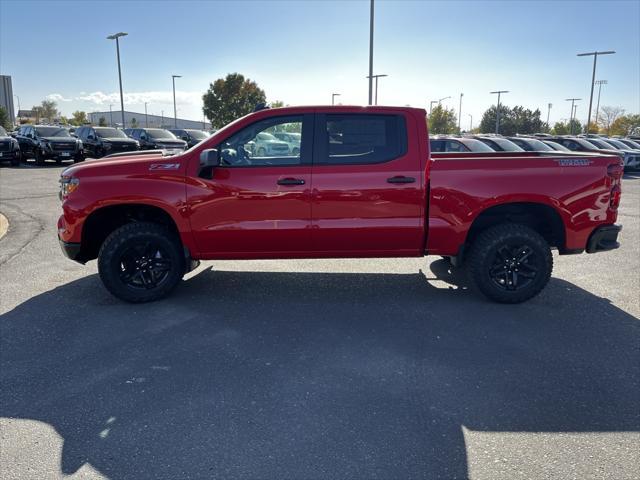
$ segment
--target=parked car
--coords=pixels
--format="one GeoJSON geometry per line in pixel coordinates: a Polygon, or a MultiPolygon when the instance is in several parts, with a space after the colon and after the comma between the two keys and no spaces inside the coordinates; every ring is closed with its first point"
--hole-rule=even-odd
{"type": "Polygon", "coordinates": [[[187,143],[187,147],[190,148],[194,146],[203,140],[204,140],[210,137],[206,132],[202,130],[192,129],[169,129],[170,132],[174,134],[178,138],[183,140],[187,143]]]}
{"type": "Polygon", "coordinates": [[[12,166],[18,166],[20,162],[20,150],[18,141],[14,138],[10,136],[2,126],[0,126],[0,162],[5,161],[9,161],[12,166]]]}
{"type": "Polygon", "coordinates": [[[270,132],[277,140],[287,143],[289,150],[292,155],[297,155],[300,153],[301,137],[301,133],[287,132],[270,132]]]}
{"type": "Polygon", "coordinates": [[[111,127],[104,127],[84,126],[77,129],[76,133],[83,142],[86,156],[92,158],[99,158],[113,153],[124,152],[132,152],[139,149],[139,145],[136,141],[129,138],[121,130],[111,127]]]}
{"type": "Polygon", "coordinates": [[[177,138],[174,134],[167,130],[158,128],[133,128],[130,134],[130,137],[138,141],[142,150],[157,149],[164,149],[174,153],[179,153],[187,149],[187,142],[177,138]]]}
{"type": "Polygon", "coordinates": [[[29,158],[34,158],[37,165],[42,165],[48,159],[52,159],[59,163],[65,160],[72,160],[77,163],[84,160],[83,143],[77,138],[70,136],[69,132],[64,128],[55,126],[39,125],[23,125],[19,128],[16,138],[19,143],[21,154],[21,160],[25,161],[29,158]]]}
{"type": "Polygon", "coordinates": [[[472,137],[484,143],[496,151],[521,152],[525,150],[504,137],[497,136],[474,136],[472,137]]]}
{"type": "Polygon", "coordinates": [[[438,136],[430,139],[430,148],[431,152],[472,152],[481,153],[494,152],[494,150],[486,144],[476,139],[465,137],[448,137],[438,136]]]}
{"type": "Polygon", "coordinates": [[[516,136],[505,137],[525,151],[536,151],[540,152],[545,151],[553,151],[554,149],[546,144],[540,140],[535,138],[531,138],[516,136]]]}
{"type": "Polygon", "coordinates": [[[618,155],[622,158],[626,169],[634,168],[638,168],[640,161],[640,156],[636,155],[636,153],[631,151],[622,151],[607,143],[598,137],[590,137],[586,138],[580,137],[560,137],[555,140],[564,145],[568,148],[574,151],[586,151],[606,153],[618,155]]]}
{"type": "Polygon", "coordinates": [[[620,138],[616,140],[618,140],[629,147],[633,149],[640,150],[640,143],[639,141],[635,141],[627,138],[620,138]]]}
{"type": "Polygon", "coordinates": [[[550,140],[546,140],[542,140],[544,144],[545,144],[552,148],[553,150],[567,152],[571,152],[571,150],[557,142],[550,140]]]}
{"type": "Polygon", "coordinates": [[[290,153],[289,145],[285,142],[279,140],[272,134],[268,132],[260,132],[249,143],[248,141],[246,147],[252,156],[260,157],[281,156],[288,156],[290,153]]]}
{"type": "MultiPolygon", "coordinates": [[[[608,138],[603,138],[601,139],[597,139],[598,142],[603,144],[608,145],[624,153],[625,157],[624,161],[625,163],[625,167],[629,169],[640,169],[640,149],[631,148],[624,143],[616,139],[608,138]]],[[[592,139],[588,139],[593,143],[592,139]]]]}
{"type": "MultiPolygon", "coordinates": [[[[107,289],[118,298],[132,302],[152,301],[167,296],[200,259],[400,257],[446,256],[455,267],[466,263],[474,285],[491,300],[508,303],[522,302],[538,294],[549,281],[553,263],[551,248],[557,248],[560,255],[612,250],[618,247],[617,211],[621,196],[622,165],[619,156],[522,153],[516,161],[499,152],[486,159],[474,153],[459,153],[444,160],[440,155],[426,156],[428,137],[425,110],[406,107],[293,107],[258,111],[235,121],[189,151],[172,157],[134,155],[111,161],[72,166],[63,172],[60,179],[62,210],[56,230],[65,255],[82,263],[97,258],[99,275],[107,289]],[[302,131],[301,156],[247,157],[246,144],[272,127],[291,127],[292,122],[302,131]]],[[[221,284],[211,287],[212,295],[222,295],[229,286],[221,284]]]]}

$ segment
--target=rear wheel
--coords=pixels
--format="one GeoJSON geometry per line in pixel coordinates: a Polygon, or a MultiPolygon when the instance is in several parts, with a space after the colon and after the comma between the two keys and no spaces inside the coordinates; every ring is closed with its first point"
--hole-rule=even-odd
{"type": "Polygon", "coordinates": [[[74,163],[79,163],[83,161],[84,161],[85,158],[83,153],[81,151],[74,156],[74,163]]]}
{"type": "Polygon", "coordinates": [[[179,239],[164,226],[152,223],[140,222],[125,225],[111,233],[104,242],[99,252],[98,261],[99,274],[106,288],[115,296],[125,301],[137,303],[153,301],[167,296],[177,285],[185,272],[185,263],[179,239]]]}
{"type": "Polygon", "coordinates": [[[469,272],[472,280],[478,289],[488,298],[501,303],[518,303],[523,302],[537,295],[548,283],[552,271],[553,261],[549,245],[541,235],[527,226],[518,224],[502,224],[483,231],[472,245],[469,257],[469,272]]]}

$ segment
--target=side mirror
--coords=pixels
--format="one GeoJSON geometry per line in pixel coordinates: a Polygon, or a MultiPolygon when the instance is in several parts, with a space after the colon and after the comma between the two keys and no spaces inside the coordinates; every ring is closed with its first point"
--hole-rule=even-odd
{"type": "Polygon", "coordinates": [[[213,169],[220,164],[219,154],[217,149],[206,149],[201,152],[200,157],[199,165],[200,167],[198,176],[204,178],[212,179],[213,173],[213,169]]]}
{"type": "Polygon", "coordinates": [[[87,139],[90,140],[95,140],[95,136],[92,134],[91,134],[87,136],[87,139]]]}

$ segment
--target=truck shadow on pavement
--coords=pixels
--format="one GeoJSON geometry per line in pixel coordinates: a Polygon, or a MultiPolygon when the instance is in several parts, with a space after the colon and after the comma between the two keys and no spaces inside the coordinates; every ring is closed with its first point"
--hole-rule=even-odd
{"type": "Polygon", "coordinates": [[[126,305],[107,295],[94,274],[36,296],[0,317],[2,339],[0,416],[39,420],[53,426],[64,440],[60,471],[70,474],[87,462],[111,478],[465,478],[469,471],[462,426],[475,431],[506,432],[591,432],[640,430],[638,413],[640,324],[634,317],[564,280],[553,279],[542,295],[526,304],[513,306],[493,304],[458,287],[460,279],[448,273],[445,261],[437,261],[428,274],[279,273],[205,270],[178,287],[173,297],[155,304],[126,305]],[[453,288],[434,288],[427,280],[434,272],[453,288]]]}

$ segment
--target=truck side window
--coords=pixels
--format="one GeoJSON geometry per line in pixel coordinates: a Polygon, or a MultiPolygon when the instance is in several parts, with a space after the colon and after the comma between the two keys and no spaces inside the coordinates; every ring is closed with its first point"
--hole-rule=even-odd
{"type": "Polygon", "coordinates": [[[326,128],[324,132],[325,138],[321,140],[324,152],[318,159],[319,163],[330,164],[371,164],[387,162],[404,155],[407,149],[407,136],[404,117],[397,115],[358,114],[334,114],[326,116],[326,128]]]}
{"type": "Polygon", "coordinates": [[[468,152],[469,150],[467,147],[460,142],[456,141],[447,141],[446,150],[448,152],[468,152]]]}
{"type": "Polygon", "coordinates": [[[289,116],[287,117],[277,117],[264,120],[255,123],[234,134],[219,145],[220,159],[220,165],[230,167],[269,166],[292,166],[301,164],[301,146],[303,141],[302,132],[303,116],[289,116]],[[282,132],[290,132],[295,134],[293,141],[283,141],[276,135],[282,132]]]}

